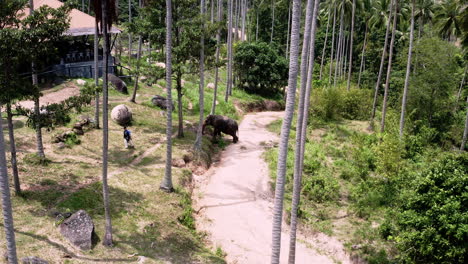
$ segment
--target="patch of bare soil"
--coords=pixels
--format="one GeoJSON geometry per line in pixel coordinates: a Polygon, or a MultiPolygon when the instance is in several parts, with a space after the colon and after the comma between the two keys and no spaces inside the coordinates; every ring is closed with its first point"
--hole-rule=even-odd
{"type": "MultiPolygon", "coordinates": [[[[46,105],[48,104],[59,103],[69,98],[70,97],[75,96],[80,94],[80,88],[75,85],[75,84],[71,82],[64,88],[54,92],[46,93],[41,97],[40,98],[40,106],[46,105]]],[[[18,104],[25,108],[29,108],[30,109],[34,107],[34,102],[29,100],[27,101],[22,101],[18,104]]]]}
{"type": "MultiPolygon", "coordinates": [[[[221,155],[221,162],[211,167],[205,174],[200,176],[194,175],[194,179],[196,188],[194,192],[194,207],[197,214],[197,229],[208,232],[210,241],[214,247],[221,247],[227,254],[227,263],[266,263],[270,262],[271,245],[273,200],[267,163],[261,157],[265,149],[265,142],[278,141],[278,136],[273,133],[268,132],[266,126],[273,121],[283,117],[284,112],[262,112],[260,113],[246,115],[239,127],[239,143],[230,145],[221,155]]],[[[351,263],[349,257],[340,241],[324,234],[318,233],[306,235],[299,233],[296,249],[296,263],[351,263]]],[[[288,226],[283,222],[281,263],[286,263],[288,255],[289,239],[288,226]]]]}

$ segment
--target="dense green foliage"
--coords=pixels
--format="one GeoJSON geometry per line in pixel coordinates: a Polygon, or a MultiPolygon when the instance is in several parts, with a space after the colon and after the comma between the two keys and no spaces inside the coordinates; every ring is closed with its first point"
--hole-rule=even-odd
{"type": "Polygon", "coordinates": [[[286,59],[279,55],[276,50],[266,43],[246,42],[242,42],[235,46],[234,66],[237,88],[243,89],[250,93],[258,94],[266,96],[273,96],[279,94],[285,85],[287,85],[288,73],[288,67],[286,59]]]}

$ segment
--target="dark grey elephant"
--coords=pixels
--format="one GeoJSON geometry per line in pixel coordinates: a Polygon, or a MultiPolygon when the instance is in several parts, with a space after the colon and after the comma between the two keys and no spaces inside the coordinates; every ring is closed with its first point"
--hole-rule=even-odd
{"type": "Polygon", "coordinates": [[[230,135],[233,137],[233,141],[235,144],[238,140],[238,125],[236,121],[224,116],[218,115],[209,115],[205,120],[203,125],[202,128],[203,134],[206,126],[213,126],[214,130],[213,135],[213,139],[214,141],[217,135],[221,136],[221,131],[225,134],[230,135]]]}

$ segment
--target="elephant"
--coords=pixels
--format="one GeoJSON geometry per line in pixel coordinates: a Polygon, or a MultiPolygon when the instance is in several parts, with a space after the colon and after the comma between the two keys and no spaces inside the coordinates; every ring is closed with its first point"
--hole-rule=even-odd
{"type": "Polygon", "coordinates": [[[205,127],[208,126],[213,126],[214,130],[213,135],[213,140],[215,140],[217,135],[221,136],[221,131],[225,134],[231,135],[233,138],[233,143],[237,143],[238,141],[238,125],[236,121],[224,116],[218,115],[209,115],[205,120],[203,125],[202,128],[202,133],[204,133],[205,127]]]}

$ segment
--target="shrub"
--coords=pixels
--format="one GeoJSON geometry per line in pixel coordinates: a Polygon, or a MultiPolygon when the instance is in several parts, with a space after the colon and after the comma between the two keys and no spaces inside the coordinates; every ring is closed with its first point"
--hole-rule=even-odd
{"type": "Polygon", "coordinates": [[[234,68],[237,88],[238,87],[247,91],[247,92],[272,97],[276,97],[287,84],[288,76],[288,65],[286,59],[279,55],[276,50],[266,43],[258,43],[242,42],[236,45],[236,49],[234,59],[234,68]]]}
{"type": "Polygon", "coordinates": [[[408,192],[404,195],[402,208],[397,219],[397,226],[400,231],[395,238],[397,246],[400,250],[400,257],[403,262],[410,263],[463,263],[467,262],[468,250],[467,244],[468,238],[468,197],[467,193],[468,183],[468,154],[448,155],[432,165],[418,177],[413,188],[408,188],[408,192]]]}
{"type": "Polygon", "coordinates": [[[330,171],[323,167],[314,175],[304,174],[303,192],[304,196],[308,199],[319,203],[332,201],[336,201],[339,197],[340,189],[338,181],[331,175],[330,171]]]}

